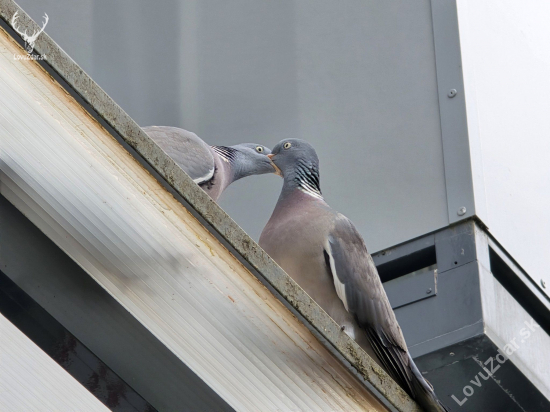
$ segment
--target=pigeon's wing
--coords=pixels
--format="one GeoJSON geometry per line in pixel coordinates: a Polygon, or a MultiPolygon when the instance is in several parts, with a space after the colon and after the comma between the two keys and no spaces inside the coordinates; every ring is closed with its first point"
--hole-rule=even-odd
{"type": "Polygon", "coordinates": [[[215,162],[213,152],[207,144],[194,133],[179,128],[163,126],[152,126],[142,128],[163,150],[167,154],[198,184],[203,184],[209,181],[213,178],[215,171],[215,162]]]}
{"type": "Polygon", "coordinates": [[[335,288],[347,311],[353,314],[358,323],[367,333],[367,337],[374,351],[397,383],[424,407],[427,412],[445,412],[449,411],[438,399],[431,384],[421,374],[408,352],[403,334],[388,299],[371,256],[368,252],[363,239],[355,227],[345,216],[338,214],[335,218],[335,223],[328,237],[326,244],[325,256],[333,277],[335,288]]]}
{"type": "Polygon", "coordinates": [[[409,362],[409,356],[404,338],[388,299],[371,256],[368,252],[363,239],[354,226],[345,216],[338,214],[335,220],[335,224],[328,237],[325,248],[327,263],[330,267],[337,293],[349,313],[353,314],[360,326],[366,330],[368,338],[375,352],[396,381],[406,390],[410,393],[414,393],[412,386],[412,373],[409,362]]]}

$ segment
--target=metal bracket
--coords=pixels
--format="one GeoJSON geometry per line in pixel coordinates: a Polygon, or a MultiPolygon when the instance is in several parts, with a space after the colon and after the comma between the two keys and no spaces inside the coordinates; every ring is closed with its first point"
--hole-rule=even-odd
{"type": "Polygon", "coordinates": [[[384,283],[384,287],[393,309],[398,308],[437,295],[437,273],[436,264],[384,283]]]}

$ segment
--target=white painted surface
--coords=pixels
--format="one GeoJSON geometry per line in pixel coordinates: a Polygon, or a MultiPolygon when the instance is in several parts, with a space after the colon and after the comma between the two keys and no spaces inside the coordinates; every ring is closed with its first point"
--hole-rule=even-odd
{"type": "Polygon", "coordinates": [[[0,410],[7,412],[93,412],[108,412],[108,409],[60,366],[30,340],[0,313],[0,410]]]}
{"type": "MultiPolygon", "coordinates": [[[[509,357],[510,361],[515,365],[543,395],[550,399],[550,370],[548,366],[550,362],[550,338],[547,333],[536,324],[529,315],[494,277],[486,268],[482,267],[480,280],[483,312],[485,323],[485,331],[488,337],[505,353],[506,344],[515,351],[509,357]]],[[[481,359],[483,363],[487,359],[481,359]]]]}
{"type": "Polygon", "coordinates": [[[550,272],[548,268],[548,253],[550,249],[550,27],[550,2],[539,0],[501,0],[497,2],[489,0],[458,0],[458,12],[466,94],[469,133],[471,142],[476,203],[476,209],[495,237],[528,273],[539,286],[542,278],[546,280],[546,293],[550,293],[550,272]]]}
{"type": "Polygon", "coordinates": [[[12,54],[22,52],[0,31],[0,192],[82,267],[200,377],[236,410],[340,411],[385,410],[342,364],[329,353],[304,325],[300,322],[103,129],[94,121],[34,63],[14,60],[12,54]]]}

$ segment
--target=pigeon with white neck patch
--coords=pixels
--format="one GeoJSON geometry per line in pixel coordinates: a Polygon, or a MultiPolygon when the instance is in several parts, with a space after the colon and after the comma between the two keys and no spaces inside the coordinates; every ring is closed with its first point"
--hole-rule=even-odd
{"type": "Polygon", "coordinates": [[[267,147],[252,143],[245,143],[232,146],[210,146],[200,139],[196,134],[180,128],[164,126],[151,126],[142,128],[163,150],[170,157],[216,202],[224,190],[232,183],[244,177],[274,172],[274,167],[267,156],[271,152],[267,147]]]}
{"type": "Polygon", "coordinates": [[[319,160],[313,147],[303,140],[287,139],[276,145],[269,156],[277,168],[276,172],[283,177],[284,181],[281,193],[271,217],[261,235],[259,244],[343,329],[352,338],[414,399],[428,412],[439,412],[448,411],[438,399],[430,383],[424,379],[410,355],[402,332],[385,292],[376,268],[363,239],[351,221],[343,215],[333,210],[323,199],[320,187],[319,160]]]}

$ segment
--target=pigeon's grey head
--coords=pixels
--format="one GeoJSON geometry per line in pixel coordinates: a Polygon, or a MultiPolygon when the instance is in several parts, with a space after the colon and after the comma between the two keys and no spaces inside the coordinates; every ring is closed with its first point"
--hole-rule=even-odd
{"type": "Polygon", "coordinates": [[[278,143],[273,149],[270,155],[268,156],[279,170],[275,172],[283,177],[293,173],[297,167],[304,166],[308,168],[312,167],[318,171],[319,167],[319,160],[315,150],[311,144],[303,140],[297,139],[285,139],[278,143]]]}
{"type": "Polygon", "coordinates": [[[263,145],[252,143],[244,143],[228,147],[231,152],[231,157],[230,161],[232,170],[234,174],[234,180],[249,176],[262,174],[273,173],[275,170],[273,165],[268,156],[271,152],[270,149],[263,145]]]}
{"type": "Polygon", "coordinates": [[[273,148],[272,153],[268,156],[277,168],[276,173],[283,177],[288,187],[298,187],[311,194],[321,195],[320,187],[319,160],[315,150],[312,145],[303,140],[297,139],[285,139],[280,142],[273,148]]]}

